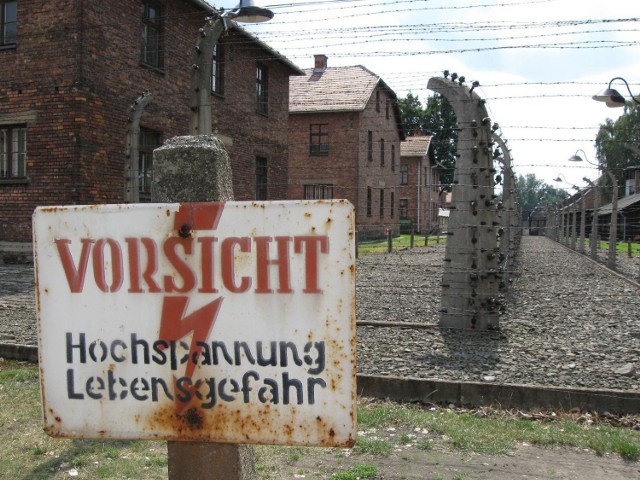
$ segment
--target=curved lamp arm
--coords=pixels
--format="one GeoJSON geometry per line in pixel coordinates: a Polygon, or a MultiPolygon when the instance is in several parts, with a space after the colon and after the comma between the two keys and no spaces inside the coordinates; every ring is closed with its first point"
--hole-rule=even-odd
{"type": "Polygon", "coordinates": [[[614,77],[609,83],[608,88],[597,94],[592,97],[594,100],[604,102],[609,108],[622,107],[626,105],[626,99],[616,90],[611,88],[612,83],[617,80],[622,81],[625,85],[631,98],[636,104],[640,104],[640,102],[631,92],[628,82],[623,77],[614,77]]]}

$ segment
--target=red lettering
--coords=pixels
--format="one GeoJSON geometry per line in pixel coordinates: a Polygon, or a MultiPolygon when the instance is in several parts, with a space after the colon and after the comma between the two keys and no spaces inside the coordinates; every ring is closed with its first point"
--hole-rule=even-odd
{"type": "Polygon", "coordinates": [[[86,239],[81,239],[82,247],[81,253],[77,268],[74,262],[69,247],[71,240],[65,239],[56,239],[55,242],[68,283],[71,293],[79,293],[83,291],[84,283],[90,250],[94,240],[86,239]]]}
{"type": "Polygon", "coordinates": [[[302,292],[312,294],[323,293],[319,286],[318,257],[318,253],[328,253],[329,249],[329,240],[327,236],[298,236],[294,238],[294,253],[301,253],[304,245],[305,261],[305,287],[302,292]]]}
{"type": "Polygon", "coordinates": [[[202,277],[201,287],[198,291],[202,293],[217,293],[218,291],[215,287],[214,283],[213,272],[214,266],[213,251],[214,243],[218,241],[216,237],[204,237],[198,238],[198,242],[202,245],[201,271],[202,277]]]}
{"type": "Polygon", "coordinates": [[[272,237],[253,237],[256,244],[257,280],[257,284],[256,293],[274,293],[270,287],[268,266],[273,265],[278,266],[278,276],[279,284],[278,293],[292,293],[293,291],[290,286],[289,242],[291,241],[291,237],[279,236],[275,238],[277,245],[278,257],[274,259],[269,258],[269,245],[273,239],[272,237]]]}
{"type": "Polygon", "coordinates": [[[99,289],[104,292],[117,292],[123,284],[123,262],[122,253],[119,243],[112,239],[99,239],[93,248],[93,266],[94,278],[99,289]],[[105,245],[108,245],[110,249],[111,269],[111,284],[107,284],[104,253],[105,245]]]}
{"type": "Polygon", "coordinates": [[[247,253],[251,251],[251,245],[249,237],[229,237],[222,241],[221,246],[221,274],[224,287],[232,293],[242,293],[247,291],[251,285],[251,278],[245,276],[241,278],[240,285],[236,284],[235,271],[235,246],[238,245],[241,252],[247,253]]]}
{"type": "Polygon", "coordinates": [[[166,293],[170,293],[174,292],[181,293],[185,293],[191,291],[194,287],[196,283],[196,277],[194,273],[181,257],[179,257],[176,251],[176,246],[181,245],[186,255],[191,255],[193,240],[192,238],[185,238],[173,237],[167,239],[163,246],[164,253],[166,258],[171,264],[182,279],[182,286],[177,285],[173,276],[169,275],[164,275],[164,289],[166,293]]]}

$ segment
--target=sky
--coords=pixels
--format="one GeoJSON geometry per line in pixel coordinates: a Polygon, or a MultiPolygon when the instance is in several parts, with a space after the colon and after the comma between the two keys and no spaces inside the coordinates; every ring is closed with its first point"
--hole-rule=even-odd
{"type": "MultiPolygon", "coordinates": [[[[400,99],[410,91],[424,103],[433,92],[425,88],[430,77],[441,76],[445,69],[465,76],[468,85],[475,80],[481,82],[476,92],[484,99],[492,121],[499,124],[502,138],[507,141],[516,175],[534,174],[548,184],[571,191],[571,185],[585,186],[584,176],[594,180],[598,175],[597,167],[567,160],[579,150],[582,157],[597,165],[595,139],[599,126],[609,118],[615,120],[623,111],[592,100],[591,96],[604,89],[614,77],[625,77],[635,95],[640,94],[640,2],[625,0],[434,0],[296,0],[292,3],[279,3],[275,0],[260,3],[274,11],[274,19],[264,24],[242,25],[301,68],[312,68],[314,54],[327,54],[329,66],[362,65],[381,77],[400,99]],[[554,181],[560,174],[567,182],[554,181]]],[[[618,80],[613,86],[628,99],[626,87],[618,80]]]]}

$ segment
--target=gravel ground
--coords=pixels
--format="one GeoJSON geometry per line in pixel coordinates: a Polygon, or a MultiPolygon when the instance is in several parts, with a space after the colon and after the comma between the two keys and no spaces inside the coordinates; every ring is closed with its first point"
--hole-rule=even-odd
{"type": "MultiPolygon", "coordinates": [[[[437,328],[444,244],[422,247],[388,254],[360,256],[357,268],[358,373],[405,376],[456,381],[480,381],[537,385],[620,389],[634,391],[640,389],[640,288],[547,238],[524,236],[519,263],[508,296],[507,310],[500,320],[501,330],[493,332],[450,331],[437,328]],[[368,322],[403,322],[407,325],[372,326],[368,322]]],[[[37,344],[32,266],[27,265],[0,265],[0,343],[37,344]]],[[[640,267],[640,259],[619,255],[619,269],[630,277],[637,277],[640,267]]]]}

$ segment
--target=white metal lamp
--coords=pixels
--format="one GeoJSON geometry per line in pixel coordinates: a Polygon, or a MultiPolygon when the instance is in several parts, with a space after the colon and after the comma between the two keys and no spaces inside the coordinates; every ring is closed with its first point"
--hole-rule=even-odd
{"type": "Polygon", "coordinates": [[[609,83],[608,88],[593,96],[592,98],[597,101],[604,102],[609,108],[623,107],[626,105],[626,101],[624,97],[615,89],[611,88],[612,83],[616,80],[621,80],[625,85],[632,99],[635,103],[640,104],[640,102],[633,95],[626,80],[621,77],[614,77],[609,83]]]}
{"type": "Polygon", "coordinates": [[[273,18],[274,14],[271,10],[256,5],[254,0],[240,0],[239,6],[228,12],[227,16],[235,21],[245,23],[259,23],[268,21],[273,18]]]}

